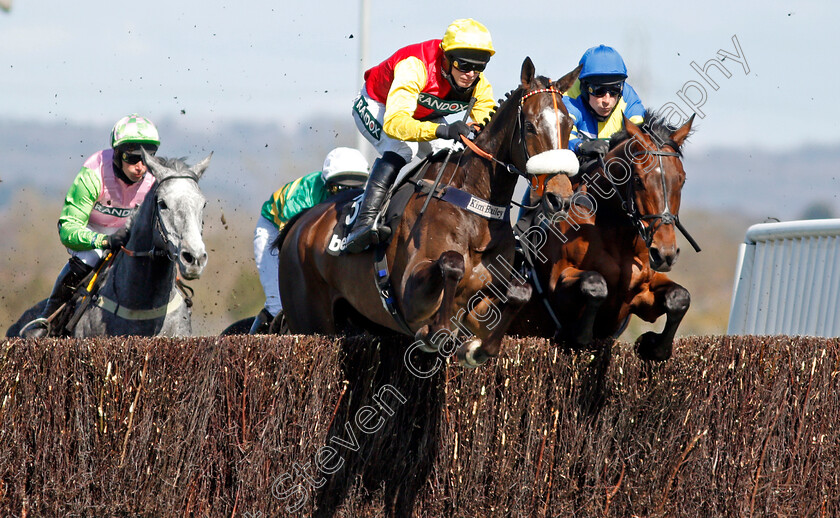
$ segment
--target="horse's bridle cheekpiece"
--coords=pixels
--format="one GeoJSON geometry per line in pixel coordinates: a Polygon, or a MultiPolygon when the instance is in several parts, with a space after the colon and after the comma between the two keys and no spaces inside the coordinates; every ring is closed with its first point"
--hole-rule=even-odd
{"type": "MultiPolygon", "coordinates": [[[[160,208],[156,203],[155,207],[153,227],[156,229],[164,244],[164,249],[159,248],[153,244],[151,249],[146,251],[133,251],[128,249],[123,245],[122,252],[131,257],[151,257],[149,256],[160,257],[167,256],[172,261],[176,260],[168,246],[170,232],[166,228],[162,221],[160,214],[160,208]]],[[[193,175],[172,175],[156,181],[153,188],[155,197],[157,200],[157,190],[164,182],[174,179],[186,179],[191,180],[197,183],[198,181],[193,175]]]]}
{"type": "MultiPolygon", "coordinates": [[[[655,233],[663,225],[675,225],[689,242],[696,252],[700,252],[701,248],[680,222],[678,215],[671,212],[669,205],[669,193],[661,157],[682,157],[679,151],[679,145],[669,139],[661,145],[656,141],[657,150],[644,149],[630,153],[632,159],[648,155],[657,157],[662,187],[664,195],[664,208],[662,212],[643,216],[635,205],[633,183],[629,182],[629,195],[626,200],[621,195],[621,191],[613,180],[611,175],[607,174],[607,166],[604,162],[603,158],[599,157],[599,164],[621,200],[621,204],[628,216],[633,222],[646,246],[650,248],[655,233]],[[668,146],[677,151],[664,151],[662,146],[668,146]],[[648,226],[643,225],[645,221],[651,222],[648,226]]],[[[634,141],[630,140],[625,146],[634,141]]]]}

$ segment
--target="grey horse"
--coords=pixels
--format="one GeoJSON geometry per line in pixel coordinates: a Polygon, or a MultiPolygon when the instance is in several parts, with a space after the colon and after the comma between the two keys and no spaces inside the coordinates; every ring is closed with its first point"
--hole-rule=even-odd
{"type": "MultiPolygon", "coordinates": [[[[210,163],[211,154],[191,168],[181,159],[158,158],[144,153],[144,159],[157,181],[129,221],[130,237],[122,252],[117,255],[100,290],[90,301],[72,331],[74,337],[125,335],[158,336],[189,336],[191,332],[191,302],[178,281],[178,276],[186,280],[198,279],[205,268],[208,257],[202,236],[203,222],[203,210],[207,202],[197,183],[210,163]]],[[[38,314],[46,301],[42,301],[28,311],[7,331],[7,336],[17,336],[20,328],[38,314]]]]}

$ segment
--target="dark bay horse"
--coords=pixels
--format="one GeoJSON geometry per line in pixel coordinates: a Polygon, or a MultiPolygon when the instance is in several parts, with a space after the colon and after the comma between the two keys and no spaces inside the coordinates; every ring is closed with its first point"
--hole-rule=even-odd
{"type": "MultiPolygon", "coordinates": [[[[199,278],[207,263],[207,254],[202,235],[205,198],[197,183],[209,164],[212,154],[191,168],[180,159],[157,158],[144,153],[144,158],[156,181],[137,211],[129,218],[130,237],[122,252],[116,255],[99,292],[83,301],[74,295],[79,310],[71,336],[80,337],[104,335],[187,336],[191,334],[191,293],[178,281],[178,277],[188,280],[199,278]]],[[[7,332],[7,336],[17,336],[20,327],[39,314],[46,301],[42,301],[25,313],[7,332]]],[[[67,335],[63,327],[51,329],[50,336],[67,335]]]]}
{"type": "MultiPolygon", "coordinates": [[[[449,342],[463,365],[475,367],[499,353],[501,340],[513,316],[530,297],[531,289],[512,269],[515,241],[505,209],[509,208],[519,171],[530,174],[561,173],[556,183],[572,193],[568,175],[576,174],[578,163],[566,148],[572,124],[560,97],[576,79],[579,68],[555,82],[535,74],[534,64],[527,57],[522,64],[520,84],[501,104],[474,141],[477,151],[469,148],[453,156],[441,173],[446,189],[458,188],[479,205],[500,207],[505,216],[492,220],[439,199],[438,193],[421,215],[426,192],[413,192],[384,254],[390,269],[391,297],[405,325],[401,325],[384,306],[377,284],[373,250],[351,255],[335,256],[326,253],[331,233],[342,211],[342,200],[321,204],[301,215],[287,230],[279,255],[279,288],[289,329],[292,333],[341,333],[350,321],[373,333],[398,332],[416,337],[418,348],[432,352],[449,342]],[[456,344],[458,333],[471,338],[456,344]]],[[[438,157],[425,172],[425,183],[428,187],[446,161],[438,157]]]]}
{"type": "Polygon", "coordinates": [[[678,214],[685,177],[681,147],[691,131],[693,117],[678,129],[671,127],[654,113],[648,112],[640,128],[624,118],[625,129],[611,138],[609,152],[599,167],[580,175],[581,186],[571,200],[563,200],[568,211],[545,210],[560,205],[553,182],[549,180],[544,198],[542,225],[531,227],[523,241],[530,268],[530,276],[537,292],[509,330],[511,334],[547,336],[574,347],[620,335],[631,313],[651,323],[664,313],[667,319],[662,333],[646,332],[636,340],[637,354],[644,360],[662,361],[670,357],[675,333],[690,303],[689,292],[666,275],[677,259],[676,228],[682,230],[696,250],[700,250],[679,222],[678,214]]]}

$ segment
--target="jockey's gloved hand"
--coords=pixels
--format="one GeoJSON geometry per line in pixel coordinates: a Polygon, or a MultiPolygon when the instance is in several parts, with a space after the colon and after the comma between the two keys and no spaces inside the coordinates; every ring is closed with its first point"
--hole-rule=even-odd
{"type": "Polygon", "coordinates": [[[113,234],[106,237],[105,242],[105,248],[112,250],[117,250],[124,246],[128,239],[129,233],[127,228],[123,227],[118,230],[113,234]]]}
{"type": "Polygon", "coordinates": [[[435,131],[436,137],[441,139],[460,140],[460,135],[469,136],[472,128],[464,122],[459,120],[448,124],[442,124],[437,127],[435,131]]]}
{"type": "Polygon", "coordinates": [[[591,141],[586,141],[580,144],[579,148],[579,154],[591,157],[602,157],[606,155],[609,149],[609,143],[605,140],[589,140],[591,141]]]}

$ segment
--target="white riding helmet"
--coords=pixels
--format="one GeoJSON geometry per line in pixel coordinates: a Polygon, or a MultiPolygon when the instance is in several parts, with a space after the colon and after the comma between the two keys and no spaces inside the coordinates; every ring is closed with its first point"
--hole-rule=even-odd
{"type": "Polygon", "coordinates": [[[369,164],[366,158],[357,149],[344,147],[338,147],[328,153],[324,162],[322,170],[322,177],[327,185],[339,185],[349,187],[361,187],[366,183],[369,170],[369,164]]]}

